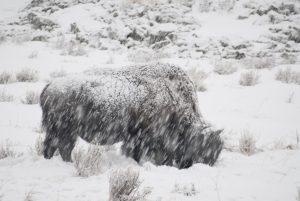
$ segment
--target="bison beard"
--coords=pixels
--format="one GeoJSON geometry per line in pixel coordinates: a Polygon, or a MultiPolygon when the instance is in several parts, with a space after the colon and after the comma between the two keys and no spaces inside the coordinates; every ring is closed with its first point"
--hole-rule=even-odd
{"type": "Polygon", "coordinates": [[[71,154],[78,136],[88,142],[103,145],[110,145],[122,141],[122,153],[138,162],[143,159],[151,161],[158,165],[168,165],[180,168],[187,168],[194,164],[199,162],[211,165],[215,163],[222,149],[223,143],[219,135],[221,131],[213,131],[203,120],[197,106],[197,96],[193,84],[185,72],[176,66],[165,64],[156,64],[123,68],[116,70],[100,70],[94,69],[87,71],[82,75],[75,75],[56,79],[46,86],[41,94],[40,101],[43,113],[42,124],[46,132],[46,137],[44,143],[44,157],[48,159],[52,157],[57,148],[64,161],[71,161],[71,154]]]}

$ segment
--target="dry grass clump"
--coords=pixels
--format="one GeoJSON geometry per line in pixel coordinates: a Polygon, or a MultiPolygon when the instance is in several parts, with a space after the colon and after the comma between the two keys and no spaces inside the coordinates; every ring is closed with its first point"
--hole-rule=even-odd
{"type": "Polygon", "coordinates": [[[35,148],[34,146],[35,150],[34,148],[36,154],[39,156],[42,156],[43,154],[44,148],[43,139],[42,135],[39,135],[36,140],[35,143],[35,148]]]}
{"type": "Polygon", "coordinates": [[[24,98],[21,102],[25,104],[37,104],[39,103],[40,93],[39,93],[35,91],[27,91],[26,93],[25,100],[24,98]]]}
{"type": "Polygon", "coordinates": [[[24,201],[34,201],[35,199],[34,198],[34,194],[35,194],[32,190],[30,191],[25,194],[24,201]]]}
{"type": "Polygon", "coordinates": [[[13,82],[13,74],[9,72],[5,71],[4,71],[0,73],[0,84],[5,84],[13,82]]]}
{"type": "Polygon", "coordinates": [[[173,192],[181,194],[185,196],[194,196],[199,192],[196,189],[194,184],[193,183],[189,185],[182,185],[176,184],[175,183],[173,192]]]}
{"type": "Polygon", "coordinates": [[[244,61],[244,65],[249,68],[254,69],[270,69],[274,67],[275,65],[275,58],[273,57],[255,57],[253,58],[245,59],[244,61]]]}
{"type": "Polygon", "coordinates": [[[283,60],[283,64],[295,64],[297,61],[297,55],[295,54],[283,53],[282,55],[281,53],[281,57],[283,60]]]}
{"type": "Polygon", "coordinates": [[[0,102],[12,102],[14,100],[14,96],[8,93],[7,92],[7,91],[3,89],[1,90],[0,91],[0,102]]]}
{"type": "Polygon", "coordinates": [[[228,75],[233,73],[237,71],[237,69],[233,64],[232,62],[228,61],[220,61],[216,62],[216,63],[214,67],[214,72],[218,73],[216,74],[224,75],[228,75]]]}
{"type": "Polygon", "coordinates": [[[159,61],[162,59],[171,57],[170,56],[170,55],[166,53],[162,50],[157,50],[155,51],[151,49],[141,48],[140,49],[136,49],[128,53],[128,60],[135,63],[146,63],[154,61],[159,61]]]}
{"type": "Polygon", "coordinates": [[[274,67],[275,63],[274,64],[275,59],[272,57],[264,57],[266,58],[261,58],[254,60],[254,63],[253,64],[255,69],[263,69],[267,68],[269,69],[273,67],[274,67]]]}
{"type": "Polygon", "coordinates": [[[54,71],[53,70],[50,74],[50,76],[52,79],[57,78],[64,77],[68,74],[67,73],[65,70],[61,69],[60,70],[54,71]]]}
{"type": "Polygon", "coordinates": [[[240,77],[239,84],[243,86],[253,86],[257,84],[258,84],[258,83],[260,76],[257,72],[251,71],[246,71],[248,72],[241,73],[240,77]]]}
{"type": "Polygon", "coordinates": [[[275,79],[282,82],[287,83],[294,83],[300,85],[300,72],[292,71],[291,68],[286,68],[284,69],[280,69],[276,74],[275,79]]]}
{"type": "Polygon", "coordinates": [[[252,134],[248,131],[244,131],[239,140],[239,148],[240,152],[246,155],[251,155],[255,153],[257,149],[256,146],[256,140],[252,134]]]}
{"type": "Polygon", "coordinates": [[[84,47],[81,43],[77,41],[72,40],[68,42],[64,48],[62,52],[62,55],[81,56],[87,55],[87,52],[84,47]]]}
{"type": "Polygon", "coordinates": [[[146,200],[146,196],[150,193],[150,191],[146,191],[140,192],[141,181],[139,176],[139,172],[135,171],[130,168],[129,168],[125,170],[117,170],[112,173],[109,180],[109,201],[142,201],[146,200]]]}
{"type": "Polygon", "coordinates": [[[78,176],[86,177],[97,174],[101,171],[103,159],[103,150],[100,146],[94,145],[90,145],[87,151],[86,151],[82,148],[78,148],[74,150],[72,156],[74,163],[75,168],[78,176]]]}
{"type": "Polygon", "coordinates": [[[22,82],[34,82],[38,81],[38,71],[35,70],[30,68],[23,68],[23,69],[16,73],[16,77],[17,81],[22,82]]]}
{"type": "Polygon", "coordinates": [[[199,2],[199,11],[201,12],[218,11],[228,11],[232,9],[233,9],[236,0],[202,0],[197,2],[199,2]]]}
{"type": "Polygon", "coordinates": [[[276,143],[274,143],[272,148],[275,150],[282,149],[295,150],[300,148],[300,138],[298,132],[296,132],[296,138],[295,143],[287,143],[283,140],[281,139],[277,141],[274,142],[276,143]]]}
{"type": "Polygon", "coordinates": [[[198,70],[195,68],[191,68],[191,69],[187,71],[188,74],[191,79],[194,83],[197,91],[199,91],[203,92],[207,90],[207,88],[205,84],[204,85],[204,81],[208,76],[206,72],[199,70],[198,70]]]}
{"type": "Polygon", "coordinates": [[[0,159],[3,159],[9,157],[16,157],[17,154],[16,153],[12,148],[12,143],[8,141],[4,142],[6,143],[1,143],[0,146],[0,159]]]}

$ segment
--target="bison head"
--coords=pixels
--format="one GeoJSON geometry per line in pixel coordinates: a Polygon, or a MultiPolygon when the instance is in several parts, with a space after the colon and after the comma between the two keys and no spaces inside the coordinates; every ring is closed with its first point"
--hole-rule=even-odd
{"type": "Polygon", "coordinates": [[[202,163],[207,164],[211,166],[215,163],[223,147],[223,142],[221,139],[220,134],[222,130],[213,131],[208,127],[203,127],[203,125],[193,125],[185,131],[183,139],[180,143],[176,152],[176,161],[179,168],[187,168],[191,166],[195,163],[202,163]]]}

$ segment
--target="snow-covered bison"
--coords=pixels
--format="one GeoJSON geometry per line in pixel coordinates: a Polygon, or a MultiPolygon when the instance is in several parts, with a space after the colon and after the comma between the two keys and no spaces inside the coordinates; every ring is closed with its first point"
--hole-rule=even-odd
{"type": "Polygon", "coordinates": [[[164,64],[156,64],[154,65],[144,65],[111,70],[96,69],[87,71],[80,75],[74,75],[56,79],[46,86],[41,94],[40,101],[43,113],[42,118],[42,124],[46,132],[46,137],[44,143],[44,157],[48,159],[52,157],[57,148],[64,161],[71,161],[71,154],[78,136],[88,142],[103,145],[110,145],[122,141],[122,153],[138,161],[143,160],[149,160],[158,165],[168,165],[180,168],[186,168],[195,163],[200,162],[211,165],[215,163],[222,149],[223,143],[219,135],[221,131],[214,131],[204,122],[197,105],[197,97],[193,83],[184,71],[174,65],[164,64]]]}

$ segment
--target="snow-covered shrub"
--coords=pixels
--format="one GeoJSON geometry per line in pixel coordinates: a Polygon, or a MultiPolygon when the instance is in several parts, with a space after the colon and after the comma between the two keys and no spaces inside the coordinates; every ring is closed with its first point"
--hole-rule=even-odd
{"type": "Polygon", "coordinates": [[[156,62],[164,58],[168,58],[170,56],[166,53],[165,53],[161,50],[159,50],[155,51],[150,49],[146,49],[142,48],[144,49],[137,49],[129,53],[128,56],[127,55],[129,61],[136,63],[144,63],[151,62],[155,61],[156,62]]]}
{"type": "Polygon", "coordinates": [[[25,104],[38,104],[39,102],[39,98],[40,94],[38,92],[34,91],[27,91],[26,93],[25,100],[24,98],[21,102],[25,104]]]}
{"type": "Polygon", "coordinates": [[[43,154],[44,145],[43,144],[43,139],[42,135],[39,135],[36,139],[35,144],[35,148],[34,146],[35,150],[34,148],[36,154],[39,156],[42,156],[43,154]]]}
{"type": "Polygon", "coordinates": [[[66,46],[64,50],[63,49],[62,55],[81,56],[86,55],[87,55],[87,52],[83,46],[83,44],[82,44],[77,41],[72,40],[70,41],[66,44],[66,46]]]}
{"type": "Polygon", "coordinates": [[[240,152],[246,155],[251,155],[255,153],[256,151],[256,140],[252,134],[248,131],[244,131],[241,136],[239,140],[239,148],[240,152]]]}
{"type": "Polygon", "coordinates": [[[256,69],[269,69],[273,67],[274,67],[275,63],[275,58],[273,57],[256,57],[252,58],[246,59],[244,61],[245,66],[249,68],[256,69]]]}
{"type": "Polygon", "coordinates": [[[216,72],[218,74],[222,75],[226,75],[231,74],[237,71],[237,69],[233,64],[232,62],[228,61],[222,61],[224,60],[216,62],[215,66],[214,67],[214,72],[216,72]]]}
{"type": "Polygon", "coordinates": [[[232,10],[235,4],[235,0],[198,0],[194,2],[199,5],[196,6],[199,6],[199,11],[202,12],[216,11],[219,10],[227,11],[232,10]]]}
{"type": "Polygon", "coordinates": [[[286,150],[284,149],[290,150],[294,150],[299,148],[299,145],[298,144],[288,143],[290,144],[285,143],[281,140],[277,141],[275,141],[272,147],[273,150],[286,150]]]}
{"type": "Polygon", "coordinates": [[[246,71],[248,72],[241,73],[240,77],[239,84],[243,86],[253,86],[257,84],[259,80],[260,76],[257,72],[251,71],[246,71]]]}
{"type": "Polygon", "coordinates": [[[297,60],[297,56],[296,54],[292,54],[285,53],[281,54],[281,56],[283,60],[283,64],[295,64],[297,60]]]}
{"type": "Polygon", "coordinates": [[[181,195],[188,196],[194,196],[199,192],[196,189],[194,184],[193,183],[189,185],[180,185],[176,183],[174,186],[174,188],[173,192],[176,193],[183,194],[181,195]]]}
{"type": "Polygon", "coordinates": [[[8,141],[4,142],[6,143],[1,143],[0,146],[0,159],[3,159],[9,157],[15,157],[17,155],[15,151],[12,148],[12,144],[8,141]]]}
{"type": "Polygon", "coordinates": [[[14,96],[6,92],[7,91],[3,89],[1,90],[0,91],[0,102],[12,102],[14,100],[14,96]]]}
{"type": "Polygon", "coordinates": [[[287,83],[294,83],[300,85],[300,72],[292,71],[291,68],[287,68],[285,69],[280,69],[276,74],[275,79],[282,82],[287,83]]]}
{"type": "Polygon", "coordinates": [[[125,170],[117,170],[112,173],[109,180],[109,201],[142,201],[146,200],[146,196],[150,193],[149,191],[145,191],[141,192],[140,187],[142,182],[141,181],[139,176],[139,172],[135,171],[130,168],[129,168],[125,170]]]}
{"type": "Polygon", "coordinates": [[[0,73],[0,84],[5,84],[9,83],[13,81],[13,76],[10,72],[4,71],[0,73]]]}
{"type": "Polygon", "coordinates": [[[17,44],[23,44],[23,43],[31,40],[32,38],[31,33],[21,33],[23,34],[18,34],[12,37],[11,41],[12,39],[12,43],[13,42],[17,44]]]}
{"type": "Polygon", "coordinates": [[[300,148],[300,137],[298,133],[299,132],[296,132],[295,141],[296,142],[290,142],[288,143],[282,139],[280,139],[274,142],[272,148],[274,150],[286,149],[291,150],[295,150],[300,148]]]}
{"type": "Polygon", "coordinates": [[[50,73],[50,78],[54,79],[55,78],[65,77],[67,74],[67,72],[65,70],[61,69],[60,70],[54,71],[50,73]]]}
{"type": "Polygon", "coordinates": [[[135,4],[150,5],[154,5],[160,2],[162,0],[124,0],[120,3],[122,3],[121,6],[121,7],[125,8],[131,5],[131,4],[135,4]]]}
{"type": "Polygon", "coordinates": [[[57,49],[63,49],[65,47],[66,43],[66,39],[64,34],[63,33],[59,33],[57,36],[56,41],[54,43],[54,47],[57,49]]]}
{"type": "Polygon", "coordinates": [[[187,71],[187,72],[189,76],[194,83],[197,91],[201,91],[202,92],[207,90],[206,85],[205,86],[204,81],[208,76],[206,72],[199,70],[196,69],[198,68],[192,68],[187,71]]]}
{"type": "Polygon", "coordinates": [[[23,68],[22,70],[16,73],[16,77],[17,81],[22,82],[34,82],[38,81],[38,71],[30,68],[23,68]]]}
{"type": "Polygon", "coordinates": [[[95,145],[90,145],[87,151],[80,147],[74,150],[72,154],[72,156],[74,163],[75,168],[77,172],[77,175],[80,176],[85,177],[97,174],[101,171],[103,159],[103,151],[102,147],[95,145]]]}
{"type": "Polygon", "coordinates": [[[253,64],[255,69],[261,69],[270,68],[274,67],[274,63],[275,59],[272,57],[266,57],[264,58],[257,58],[257,59],[252,62],[254,62],[253,64]]]}

